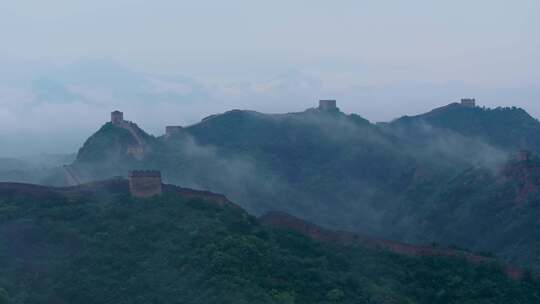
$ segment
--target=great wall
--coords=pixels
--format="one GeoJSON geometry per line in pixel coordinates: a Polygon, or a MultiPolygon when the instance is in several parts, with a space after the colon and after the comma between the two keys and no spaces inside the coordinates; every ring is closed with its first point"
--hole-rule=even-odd
{"type": "MultiPolygon", "coordinates": [[[[351,245],[360,245],[372,249],[389,251],[398,254],[417,257],[432,257],[437,256],[451,258],[462,259],[472,264],[487,264],[497,262],[495,258],[488,257],[462,250],[429,246],[420,246],[365,236],[355,233],[343,231],[335,231],[326,229],[283,212],[269,212],[258,219],[262,225],[280,229],[285,229],[294,231],[316,241],[333,243],[350,246],[351,245]]],[[[513,279],[519,279],[523,277],[524,271],[518,268],[507,265],[503,265],[503,269],[508,276],[513,279]]]]}
{"type": "MultiPolygon", "coordinates": [[[[148,146],[137,130],[138,130],[138,126],[134,122],[128,121],[124,119],[124,113],[118,110],[116,110],[110,113],[110,124],[128,131],[132,136],[136,143],[127,147],[125,153],[135,159],[140,161],[144,160],[148,150],[148,146]]],[[[67,185],[73,186],[81,184],[82,182],[78,175],[70,165],[63,166],[63,169],[67,185]]],[[[317,110],[323,112],[339,112],[340,110],[337,106],[337,101],[333,99],[324,99],[319,101],[317,110]]],[[[168,140],[173,137],[182,134],[184,131],[184,127],[177,125],[170,125],[165,127],[165,133],[163,137],[164,140],[168,140]]],[[[476,100],[472,98],[462,98],[460,104],[465,107],[476,107],[476,100]]],[[[522,153],[520,157],[524,157],[522,153]]]]}
{"type": "Polygon", "coordinates": [[[62,168],[64,171],[66,179],[66,182],[68,186],[74,186],[79,185],[82,183],[78,176],[74,171],[72,166],[70,165],[64,165],[62,168]]]}
{"type": "Polygon", "coordinates": [[[470,107],[472,108],[476,107],[476,100],[473,98],[464,98],[462,99],[461,100],[461,105],[466,107],[470,107]]]}
{"type": "MultiPolygon", "coordinates": [[[[130,121],[126,121],[124,118],[124,113],[117,110],[111,113],[111,123],[116,126],[124,129],[130,132],[137,144],[128,147],[126,153],[126,154],[131,156],[138,160],[143,160],[146,153],[147,146],[144,140],[137,131],[138,128],[136,124],[130,121]]],[[[324,99],[319,101],[318,107],[316,109],[322,112],[339,112],[340,110],[337,106],[337,101],[333,99],[324,99]]],[[[163,137],[166,140],[171,138],[184,132],[184,127],[177,125],[170,125],[165,127],[165,133],[163,137]]],[[[460,104],[465,107],[476,107],[476,100],[472,98],[462,98],[460,104]]]]}
{"type": "Polygon", "coordinates": [[[128,175],[129,185],[130,192],[132,196],[140,198],[145,198],[162,195],[162,186],[161,171],[150,170],[148,171],[130,171],[128,175]]]}
{"type": "Polygon", "coordinates": [[[123,112],[117,111],[111,112],[111,123],[116,126],[124,129],[130,132],[133,137],[137,143],[136,145],[132,145],[128,147],[126,153],[130,155],[136,159],[140,160],[144,159],[145,153],[145,142],[137,132],[134,127],[134,123],[124,120],[123,112]]]}

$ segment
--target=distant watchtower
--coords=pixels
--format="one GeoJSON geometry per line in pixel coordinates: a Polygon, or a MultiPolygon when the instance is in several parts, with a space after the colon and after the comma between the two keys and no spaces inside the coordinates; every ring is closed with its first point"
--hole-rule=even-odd
{"type": "Polygon", "coordinates": [[[324,111],[333,111],[338,110],[336,103],[336,100],[320,100],[318,109],[324,111]]]}
{"type": "Polygon", "coordinates": [[[124,122],[123,114],[124,113],[119,111],[115,111],[111,113],[111,122],[116,125],[118,125],[124,122]]]}
{"type": "Polygon", "coordinates": [[[166,138],[168,138],[175,135],[181,134],[183,131],[183,127],[179,126],[166,126],[166,135],[165,133],[166,138]]]}
{"type": "Polygon", "coordinates": [[[130,171],[128,176],[129,180],[129,186],[131,195],[135,197],[142,198],[146,198],[162,194],[162,182],[161,175],[160,171],[130,171]]]}
{"type": "Polygon", "coordinates": [[[472,108],[476,106],[476,102],[475,99],[471,98],[463,98],[465,99],[461,99],[461,105],[466,107],[470,107],[472,108]]]}

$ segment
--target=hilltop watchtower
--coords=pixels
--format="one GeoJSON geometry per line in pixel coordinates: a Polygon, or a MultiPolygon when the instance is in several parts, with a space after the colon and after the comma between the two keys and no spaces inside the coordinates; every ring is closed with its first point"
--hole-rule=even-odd
{"type": "Polygon", "coordinates": [[[123,112],[117,111],[118,110],[111,112],[111,122],[116,125],[122,124],[124,121],[124,119],[123,112]]]}
{"type": "Polygon", "coordinates": [[[183,127],[181,126],[166,126],[166,135],[165,133],[166,138],[168,138],[175,135],[181,134],[183,131],[183,127]]]}
{"type": "Polygon", "coordinates": [[[324,111],[334,111],[338,110],[336,103],[336,100],[320,100],[318,109],[324,111]]]}
{"type": "Polygon", "coordinates": [[[476,106],[476,102],[474,98],[464,98],[462,99],[461,100],[461,105],[466,107],[470,107],[472,108],[476,106]]]}
{"type": "Polygon", "coordinates": [[[128,176],[129,180],[129,186],[131,195],[135,197],[142,198],[146,198],[162,194],[162,180],[160,171],[148,171],[144,170],[142,171],[130,171],[128,176]]]}

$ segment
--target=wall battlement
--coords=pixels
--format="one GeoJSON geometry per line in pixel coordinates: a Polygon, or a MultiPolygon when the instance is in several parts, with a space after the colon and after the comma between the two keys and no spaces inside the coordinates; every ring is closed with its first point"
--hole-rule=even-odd
{"type": "Polygon", "coordinates": [[[160,171],[148,170],[137,170],[133,171],[130,171],[128,175],[130,192],[132,196],[140,198],[146,198],[151,197],[162,194],[162,179],[160,171]]]}
{"type": "Polygon", "coordinates": [[[131,178],[132,177],[136,178],[139,177],[156,177],[161,178],[161,172],[157,170],[134,170],[129,172],[128,176],[131,178]]]}
{"type": "Polygon", "coordinates": [[[461,100],[461,105],[463,106],[470,107],[474,107],[476,106],[476,102],[474,98],[464,98],[462,99],[461,100]]]}

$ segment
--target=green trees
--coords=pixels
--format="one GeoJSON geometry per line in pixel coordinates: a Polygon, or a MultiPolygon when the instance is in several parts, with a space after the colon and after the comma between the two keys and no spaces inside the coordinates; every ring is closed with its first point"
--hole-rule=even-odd
{"type": "MultiPolygon", "coordinates": [[[[514,108],[471,108],[453,104],[419,116],[402,118],[386,124],[371,124],[360,116],[309,110],[302,112],[275,115],[236,110],[214,116],[184,129],[182,134],[165,139],[141,133],[147,145],[144,160],[138,160],[126,156],[126,149],[135,143],[130,133],[109,123],[105,125],[84,144],[74,167],[83,180],[102,179],[125,174],[132,169],[160,169],[167,183],[196,187],[222,193],[256,216],[272,210],[284,211],[337,230],[351,230],[401,241],[428,244],[435,241],[446,247],[454,243],[461,247],[505,256],[510,261],[519,260],[523,265],[540,268],[540,262],[526,255],[539,255],[537,241],[540,237],[532,219],[540,217],[540,209],[527,209],[531,219],[525,219],[523,213],[510,216],[513,212],[511,204],[507,204],[488,186],[504,178],[496,177],[479,184],[480,191],[456,188],[455,184],[469,180],[464,174],[471,168],[482,167],[494,173],[507,158],[506,152],[524,148],[540,151],[540,123],[523,110],[514,108]],[[500,234],[511,229],[521,230],[531,237],[526,240],[512,238],[502,239],[500,234]],[[469,223],[469,229],[459,229],[455,217],[469,223]],[[490,227],[500,229],[499,233],[491,233],[490,227]],[[484,231],[483,237],[479,239],[475,233],[484,231]]],[[[530,191],[540,187],[540,180],[530,181],[524,193],[540,199],[540,192],[530,191]]],[[[482,173],[476,170],[470,181],[482,178],[482,173]]],[[[62,183],[66,176],[58,174],[62,183]]],[[[511,234],[523,234],[517,230],[511,234]]]]}
{"type": "MultiPolygon", "coordinates": [[[[34,188],[29,196],[10,197],[0,194],[0,241],[17,239],[17,252],[0,248],[0,283],[9,282],[12,304],[34,304],[47,302],[140,304],[158,303],[206,304],[221,303],[293,304],[376,303],[459,303],[526,304],[539,302],[540,282],[531,275],[521,281],[508,278],[499,268],[488,265],[472,265],[462,260],[439,257],[414,258],[357,246],[343,246],[317,242],[296,233],[262,226],[252,217],[237,208],[218,205],[201,197],[184,197],[169,193],[147,200],[138,200],[120,192],[110,192],[106,195],[98,195],[87,189],[79,194],[70,191],[66,197],[34,188]]],[[[1,303],[7,303],[7,295],[2,291],[1,303]]]]}
{"type": "Polygon", "coordinates": [[[10,303],[8,294],[6,290],[2,288],[0,288],[0,304],[8,304],[10,303]]]}

